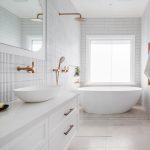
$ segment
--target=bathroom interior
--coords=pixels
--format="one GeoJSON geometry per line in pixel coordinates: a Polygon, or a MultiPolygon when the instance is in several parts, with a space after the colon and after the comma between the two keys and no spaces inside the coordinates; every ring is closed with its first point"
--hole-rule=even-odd
{"type": "Polygon", "coordinates": [[[0,0],[0,150],[150,150],[150,44],[150,0],[0,0]]]}

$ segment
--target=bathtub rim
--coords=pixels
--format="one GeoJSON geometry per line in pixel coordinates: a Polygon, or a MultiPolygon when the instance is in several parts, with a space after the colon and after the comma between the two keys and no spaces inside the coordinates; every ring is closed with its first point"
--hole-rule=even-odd
{"type": "Polygon", "coordinates": [[[77,89],[80,93],[80,91],[91,92],[129,92],[132,91],[130,92],[135,91],[142,91],[142,88],[140,87],[135,87],[121,86],[106,86],[108,87],[104,86],[83,86],[85,87],[80,87],[77,89]]]}

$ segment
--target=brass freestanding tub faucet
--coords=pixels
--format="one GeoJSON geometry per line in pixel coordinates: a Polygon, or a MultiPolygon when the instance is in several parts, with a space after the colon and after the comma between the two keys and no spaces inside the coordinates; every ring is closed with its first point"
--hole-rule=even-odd
{"type": "Polygon", "coordinates": [[[35,73],[35,69],[34,66],[35,66],[34,62],[32,62],[32,66],[21,67],[19,66],[17,67],[17,71],[19,71],[24,70],[28,72],[35,73]]]}

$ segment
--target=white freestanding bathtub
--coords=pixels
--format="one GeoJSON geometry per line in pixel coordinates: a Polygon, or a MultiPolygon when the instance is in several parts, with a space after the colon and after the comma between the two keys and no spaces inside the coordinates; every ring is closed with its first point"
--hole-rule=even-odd
{"type": "Polygon", "coordinates": [[[121,113],[125,112],[131,109],[138,101],[140,97],[141,93],[141,88],[135,87],[81,87],[80,89],[79,87],[80,97],[80,101],[81,105],[85,111],[89,113],[102,114],[106,114],[121,113]]]}

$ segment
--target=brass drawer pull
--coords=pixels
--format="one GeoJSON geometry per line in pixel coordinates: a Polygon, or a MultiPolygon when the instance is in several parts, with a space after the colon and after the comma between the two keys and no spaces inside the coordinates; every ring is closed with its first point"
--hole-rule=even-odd
{"type": "Polygon", "coordinates": [[[66,135],[68,135],[70,131],[71,131],[74,126],[75,125],[70,125],[69,129],[65,132],[63,133],[66,135]]]}
{"type": "Polygon", "coordinates": [[[67,116],[75,109],[70,109],[68,112],[64,113],[65,116],[67,116]]]}

